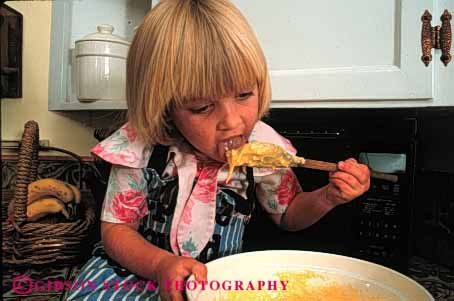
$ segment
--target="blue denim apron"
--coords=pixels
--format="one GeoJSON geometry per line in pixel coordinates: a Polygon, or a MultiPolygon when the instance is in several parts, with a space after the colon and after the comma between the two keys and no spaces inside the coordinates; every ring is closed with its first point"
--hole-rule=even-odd
{"type": "MultiPolygon", "coordinates": [[[[106,254],[100,242],[94,249],[92,258],[86,263],[73,283],[77,281],[79,288],[75,288],[68,292],[64,300],[129,300],[160,300],[157,284],[135,275],[120,266],[106,254]]],[[[212,260],[241,252],[244,230],[253,209],[254,201],[245,199],[231,190],[219,188],[216,195],[216,222],[213,235],[205,247],[196,259],[205,263],[212,260]]],[[[148,201],[149,213],[142,221],[139,227],[139,231],[143,237],[155,245],[171,252],[170,241],[170,228],[178,192],[178,177],[173,177],[162,180],[154,168],[147,168],[148,193],[148,201]]],[[[252,192],[254,187],[252,173],[252,169],[248,169],[248,175],[249,183],[248,192],[252,192]]],[[[249,199],[254,198],[254,194],[248,193],[249,199]]]]}

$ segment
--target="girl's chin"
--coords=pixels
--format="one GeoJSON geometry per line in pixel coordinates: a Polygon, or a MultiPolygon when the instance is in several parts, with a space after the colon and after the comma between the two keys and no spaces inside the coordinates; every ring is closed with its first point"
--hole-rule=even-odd
{"type": "Polygon", "coordinates": [[[214,161],[218,163],[226,163],[227,161],[227,159],[225,157],[225,153],[221,153],[223,154],[216,154],[216,156],[211,157],[212,161],[214,161]]]}
{"type": "Polygon", "coordinates": [[[225,156],[225,154],[218,154],[208,155],[198,152],[197,155],[197,157],[200,162],[211,163],[225,163],[228,161],[222,156],[225,156]]]}
{"type": "Polygon", "coordinates": [[[226,156],[225,151],[222,151],[217,153],[213,156],[210,156],[212,160],[218,163],[227,163],[227,159],[226,156]]]}

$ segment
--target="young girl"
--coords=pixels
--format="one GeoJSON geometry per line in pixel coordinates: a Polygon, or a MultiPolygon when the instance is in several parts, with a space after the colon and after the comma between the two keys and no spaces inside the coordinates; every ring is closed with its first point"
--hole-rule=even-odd
{"type": "Polygon", "coordinates": [[[291,143],[259,119],[267,112],[271,96],[267,66],[264,55],[254,34],[243,15],[227,0],[162,0],[148,14],[139,28],[130,47],[127,66],[127,94],[129,122],[93,149],[93,153],[113,165],[110,176],[101,218],[102,245],[95,249],[94,256],[82,269],[76,281],[87,284],[84,289],[74,289],[69,294],[68,300],[154,300],[177,301],[183,300],[184,293],[178,283],[193,273],[197,281],[206,281],[207,273],[204,263],[213,259],[241,252],[243,232],[253,208],[255,196],[257,205],[263,207],[278,226],[291,231],[300,230],[314,223],[335,206],[348,202],[365,192],[369,187],[369,169],[352,159],[337,163],[339,170],[331,174],[329,184],[315,191],[304,193],[291,169],[237,168],[227,184],[226,150],[239,147],[250,141],[270,142],[281,146],[291,153],[297,153],[291,143]],[[162,156],[156,153],[164,148],[158,146],[167,145],[162,156]]]}

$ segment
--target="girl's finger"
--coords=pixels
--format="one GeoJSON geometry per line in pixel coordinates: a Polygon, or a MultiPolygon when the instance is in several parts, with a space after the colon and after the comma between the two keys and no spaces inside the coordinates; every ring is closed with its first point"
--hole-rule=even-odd
{"type": "Polygon", "coordinates": [[[356,159],[352,158],[347,158],[349,159],[345,160],[345,162],[348,162],[353,164],[357,164],[358,163],[356,159]]]}
{"type": "Polygon", "coordinates": [[[337,188],[338,192],[338,197],[342,199],[343,200],[349,200],[353,199],[356,195],[360,195],[359,194],[356,190],[352,189],[350,185],[346,184],[344,181],[336,179],[334,179],[330,182],[337,188]]]}
{"type": "Polygon", "coordinates": [[[369,169],[366,165],[354,163],[349,159],[345,161],[340,161],[338,164],[338,169],[351,175],[356,178],[359,183],[363,184],[367,184],[367,181],[368,183],[370,177],[370,173],[369,169]]]}
{"type": "Polygon", "coordinates": [[[199,282],[203,281],[207,281],[207,270],[206,265],[198,262],[193,266],[192,271],[193,275],[194,273],[195,279],[195,280],[199,282]]]}
{"type": "MultiPolygon", "coordinates": [[[[185,289],[184,284],[185,282],[184,277],[179,276],[174,279],[172,279],[172,284],[179,283],[182,285],[173,285],[166,291],[164,293],[166,299],[162,299],[161,301],[168,301],[166,300],[173,301],[184,301],[183,294],[183,293],[185,289]]],[[[163,295],[160,296],[163,297],[163,295]]]]}
{"type": "Polygon", "coordinates": [[[339,172],[336,172],[329,178],[330,180],[331,181],[335,179],[339,181],[341,181],[350,186],[352,190],[358,189],[361,185],[356,177],[355,177],[349,173],[341,171],[337,171],[339,172]]]}

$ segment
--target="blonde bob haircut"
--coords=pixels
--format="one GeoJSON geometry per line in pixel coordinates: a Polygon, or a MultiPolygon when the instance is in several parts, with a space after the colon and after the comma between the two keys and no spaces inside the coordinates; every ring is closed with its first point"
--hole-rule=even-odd
{"type": "Polygon", "coordinates": [[[271,94],[267,64],[262,50],[252,29],[243,15],[229,0],[161,0],[147,15],[138,29],[130,47],[127,63],[127,88],[128,120],[140,138],[151,144],[163,144],[167,145],[175,143],[181,138],[173,128],[169,115],[171,109],[180,107],[196,99],[218,99],[233,93],[245,92],[257,86],[258,90],[259,106],[258,118],[262,117],[268,110],[271,94]]]}

